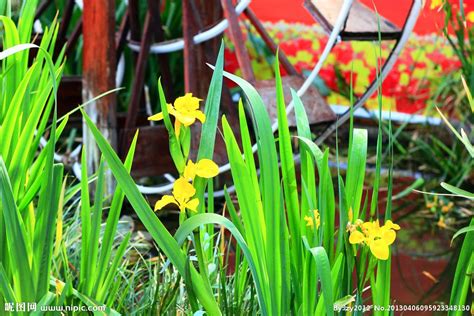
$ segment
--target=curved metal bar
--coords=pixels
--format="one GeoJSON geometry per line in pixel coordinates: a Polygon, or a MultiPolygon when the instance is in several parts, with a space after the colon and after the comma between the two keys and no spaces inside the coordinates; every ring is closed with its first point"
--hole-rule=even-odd
{"type": "MultiPolygon", "coordinates": [[[[207,41],[221,34],[228,28],[229,23],[226,18],[211,28],[196,35],[195,35],[193,39],[195,44],[199,44],[207,41]]],[[[170,41],[159,43],[155,43],[151,45],[150,49],[150,53],[155,54],[164,54],[173,52],[181,50],[184,48],[184,39],[179,39],[177,40],[170,41]]],[[[252,0],[241,0],[235,8],[237,15],[239,15],[248,7],[252,0]]],[[[130,49],[136,52],[140,52],[140,45],[133,43],[127,43],[130,49]]]]}
{"type": "MultiPolygon", "coordinates": [[[[353,110],[360,108],[375,92],[378,86],[378,83],[382,84],[382,83],[390,72],[395,64],[403,48],[408,40],[410,35],[412,32],[422,8],[422,0],[414,0],[411,7],[409,15],[408,15],[400,37],[381,70],[380,77],[372,82],[364,94],[358,99],[353,107],[353,110]]],[[[350,117],[350,110],[348,110],[339,117],[337,121],[328,127],[316,140],[316,144],[320,145],[340,126],[346,122],[350,117]]]]}

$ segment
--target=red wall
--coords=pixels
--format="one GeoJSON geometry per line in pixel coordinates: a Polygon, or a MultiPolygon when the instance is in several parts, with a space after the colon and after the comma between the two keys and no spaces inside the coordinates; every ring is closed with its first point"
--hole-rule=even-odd
{"type": "MultiPolygon", "coordinates": [[[[252,0],[251,7],[261,20],[275,22],[281,20],[288,22],[299,22],[309,24],[315,23],[313,19],[303,6],[303,0],[252,0]]],[[[411,0],[360,0],[370,7],[376,6],[378,12],[382,15],[398,25],[402,25],[408,11],[412,2],[411,0]]],[[[427,0],[424,8],[421,14],[415,29],[416,33],[421,34],[438,33],[443,24],[443,15],[434,10],[430,10],[430,6],[431,0],[427,0]]],[[[464,0],[467,11],[474,9],[474,0],[464,0]]],[[[459,0],[452,0],[452,2],[459,2],[459,0]]]]}

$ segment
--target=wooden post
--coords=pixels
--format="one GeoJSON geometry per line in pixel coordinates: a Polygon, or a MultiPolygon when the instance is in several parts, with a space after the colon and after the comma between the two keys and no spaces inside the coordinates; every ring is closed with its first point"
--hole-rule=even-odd
{"type": "MultiPolygon", "coordinates": [[[[116,64],[115,39],[115,0],[84,0],[83,23],[83,100],[86,101],[90,100],[105,92],[115,88],[116,64]]],[[[115,150],[117,148],[116,121],[116,96],[112,94],[95,101],[86,107],[86,111],[96,125],[115,150]]],[[[83,123],[83,143],[87,152],[87,162],[90,173],[96,172],[100,161],[100,153],[96,145],[93,137],[90,133],[87,127],[83,123]]],[[[113,193],[114,189],[114,183],[112,175],[108,174],[106,178],[106,189],[108,194],[113,193]]]]}
{"type": "Polygon", "coordinates": [[[197,88],[196,72],[197,64],[197,51],[196,46],[193,41],[194,35],[199,31],[193,18],[192,13],[193,8],[191,6],[189,0],[182,0],[182,21],[184,45],[184,79],[185,93],[192,93],[196,96],[199,92],[197,88]]]}
{"type": "MultiPolygon", "coordinates": [[[[220,0],[182,0],[182,14],[183,36],[185,44],[184,49],[184,72],[185,92],[191,92],[197,97],[202,99],[206,98],[213,72],[205,63],[214,64],[218,53],[222,37],[220,36],[200,44],[194,44],[192,38],[206,27],[214,24],[222,19],[223,15],[220,0]]],[[[195,160],[200,139],[201,125],[198,123],[192,125],[192,136],[190,158],[195,160]]],[[[225,152],[221,153],[216,149],[214,160],[218,163],[222,163],[227,162],[227,156],[225,152]]],[[[223,100],[231,108],[236,108],[231,102],[230,95],[223,95],[229,98],[223,100]]],[[[220,143],[221,138],[217,137],[217,143],[220,143]]],[[[225,146],[218,146],[216,147],[225,149],[225,146]]],[[[228,106],[222,106],[223,110],[228,106]]],[[[201,106],[205,106],[203,102],[201,106]]],[[[227,114],[229,112],[223,111],[227,114]]]]}
{"type": "Polygon", "coordinates": [[[228,21],[229,25],[228,31],[231,39],[234,44],[235,49],[235,53],[240,67],[242,72],[243,78],[253,84],[256,84],[256,79],[252,67],[250,57],[247,50],[245,46],[245,40],[240,27],[237,14],[233,5],[232,0],[220,0],[224,11],[224,14],[228,21]]]}

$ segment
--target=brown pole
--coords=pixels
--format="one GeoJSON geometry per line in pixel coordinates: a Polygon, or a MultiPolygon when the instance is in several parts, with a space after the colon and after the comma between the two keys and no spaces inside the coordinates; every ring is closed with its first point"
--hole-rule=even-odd
{"type": "MultiPolygon", "coordinates": [[[[92,99],[105,92],[115,88],[116,63],[115,42],[115,0],[84,0],[83,21],[83,40],[84,44],[83,51],[83,101],[87,101],[92,99]]],[[[113,93],[109,95],[99,99],[87,106],[85,110],[100,130],[104,136],[115,149],[117,148],[116,121],[116,97],[113,93]]],[[[87,128],[83,123],[83,143],[86,149],[87,155],[87,161],[82,163],[87,163],[91,174],[97,170],[100,159],[100,154],[92,136],[87,128]]],[[[107,175],[107,192],[112,193],[114,189],[113,186],[114,181],[111,175],[107,175]]]]}
{"type": "Polygon", "coordinates": [[[183,48],[184,56],[184,79],[185,93],[192,93],[196,96],[198,94],[197,87],[197,82],[196,77],[197,73],[196,68],[197,70],[196,60],[197,48],[193,40],[194,35],[197,33],[197,28],[194,22],[192,14],[192,7],[190,4],[190,0],[182,0],[182,25],[183,29],[184,49],[183,48]]]}
{"type": "Polygon", "coordinates": [[[235,52],[239,66],[240,66],[244,79],[248,81],[253,84],[256,84],[256,79],[252,67],[249,54],[245,46],[245,41],[239,23],[237,13],[236,13],[231,0],[220,0],[224,11],[224,14],[227,19],[229,24],[228,31],[231,39],[235,46],[235,52]]]}

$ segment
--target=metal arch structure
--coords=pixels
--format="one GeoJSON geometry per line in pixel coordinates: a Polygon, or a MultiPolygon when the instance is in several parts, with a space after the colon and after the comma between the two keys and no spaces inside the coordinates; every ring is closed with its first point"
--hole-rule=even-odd
{"type": "MultiPolygon", "coordinates": [[[[412,33],[423,6],[423,0],[413,0],[409,13],[402,29],[402,33],[400,37],[396,42],[388,58],[382,66],[379,78],[376,78],[369,86],[365,93],[359,97],[353,107],[353,111],[363,106],[365,103],[376,91],[378,84],[383,82],[391,71],[409,38],[410,34],[412,33]]],[[[316,144],[320,145],[340,126],[346,122],[350,117],[350,110],[348,110],[340,116],[337,121],[326,129],[316,140],[316,144]]],[[[345,2],[351,2],[354,0],[345,0],[345,2]]]]}
{"type": "MultiPolygon", "coordinates": [[[[185,42],[183,38],[174,40],[158,43],[151,44],[149,52],[153,54],[165,54],[178,51],[183,50],[185,46],[185,42]]],[[[195,35],[193,39],[194,44],[200,44],[205,42],[218,36],[224,32],[229,26],[229,21],[226,19],[224,19],[218,23],[214,26],[207,30],[195,35]]],[[[235,12],[239,15],[246,10],[251,2],[251,0],[242,0],[237,4],[235,8],[235,12]]],[[[140,45],[133,43],[129,39],[128,47],[132,50],[136,52],[140,52],[140,45]]]]}

